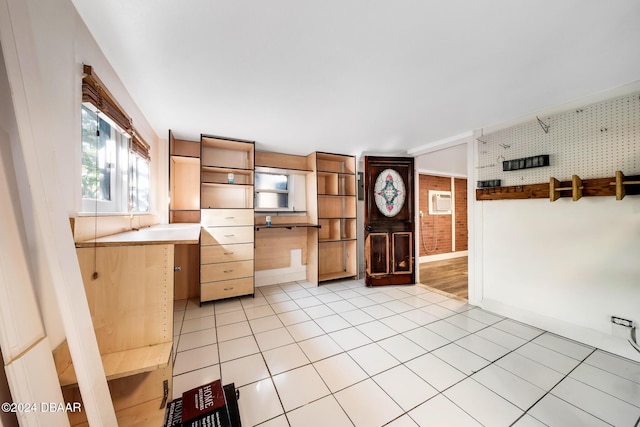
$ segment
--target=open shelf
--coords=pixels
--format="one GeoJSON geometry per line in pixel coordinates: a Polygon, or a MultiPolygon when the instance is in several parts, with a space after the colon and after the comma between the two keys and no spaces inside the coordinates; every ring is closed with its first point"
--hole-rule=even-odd
{"type": "Polygon", "coordinates": [[[322,195],[318,195],[318,218],[356,218],[356,196],[344,196],[322,195]]]}
{"type": "Polygon", "coordinates": [[[253,208],[254,197],[252,185],[229,184],[207,183],[202,183],[201,192],[201,209],[216,208],[253,208]]]}
{"type": "Polygon", "coordinates": [[[302,156],[279,153],[255,151],[255,167],[262,167],[305,172],[312,172],[314,168],[310,161],[309,156],[302,156]]]}
{"type": "Polygon", "coordinates": [[[256,225],[254,229],[258,231],[262,229],[276,229],[280,228],[280,229],[284,228],[290,230],[296,228],[321,228],[321,225],[312,224],[308,223],[290,223],[288,224],[284,223],[282,224],[273,224],[269,226],[263,224],[261,225],[256,225]]]}
{"type": "Polygon", "coordinates": [[[240,141],[227,140],[213,137],[202,136],[202,152],[201,156],[203,165],[214,167],[238,169],[254,169],[254,148],[253,144],[240,141]]]}
{"type": "Polygon", "coordinates": [[[320,242],[327,241],[352,240],[357,239],[356,230],[356,218],[323,218],[318,221],[321,227],[319,233],[318,238],[320,242]]]}
{"type": "Polygon", "coordinates": [[[320,281],[329,280],[340,278],[357,276],[357,255],[356,240],[349,240],[345,241],[319,241],[319,255],[318,276],[320,281]]]}
{"type": "Polygon", "coordinates": [[[192,141],[180,139],[174,137],[172,132],[169,130],[169,136],[170,156],[178,156],[200,158],[200,143],[197,141],[192,141]]]}
{"type": "Polygon", "coordinates": [[[200,208],[199,201],[199,188],[198,184],[200,179],[200,163],[198,158],[171,156],[170,161],[170,210],[197,210],[200,208]]]}
{"type": "Polygon", "coordinates": [[[342,155],[317,152],[317,172],[330,172],[350,174],[355,174],[356,172],[355,157],[342,155]]]}
{"type": "Polygon", "coordinates": [[[200,210],[178,210],[172,209],[169,213],[169,223],[200,223],[200,210]]]}
{"type": "MultiPolygon", "coordinates": [[[[148,372],[167,366],[170,359],[172,347],[172,342],[168,342],[159,344],[120,351],[101,355],[103,365],[107,381],[127,377],[141,373],[148,372]]],[[[58,375],[61,387],[72,387],[77,386],[77,379],[73,365],[70,363],[59,370],[58,375]]]]}
{"type": "Polygon", "coordinates": [[[341,195],[356,196],[356,184],[355,175],[344,174],[340,173],[322,172],[318,172],[318,195],[341,195]]]}
{"type": "Polygon", "coordinates": [[[222,184],[245,185],[253,185],[253,171],[249,170],[241,169],[226,168],[203,165],[201,171],[202,171],[201,178],[202,183],[217,183],[222,184]],[[233,182],[229,182],[231,178],[233,182]]]}

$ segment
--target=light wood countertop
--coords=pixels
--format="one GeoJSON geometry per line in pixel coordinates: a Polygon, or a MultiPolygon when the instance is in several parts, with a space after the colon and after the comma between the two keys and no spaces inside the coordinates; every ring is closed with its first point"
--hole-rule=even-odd
{"type": "Polygon", "coordinates": [[[199,243],[200,229],[201,225],[198,223],[175,223],[171,224],[161,224],[135,230],[127,231],[107,236],[80,242],[76,242],[76,247],[80,248],[85,247],[97,247],[132,245],[169,244],[195,244],[199,243]]]}

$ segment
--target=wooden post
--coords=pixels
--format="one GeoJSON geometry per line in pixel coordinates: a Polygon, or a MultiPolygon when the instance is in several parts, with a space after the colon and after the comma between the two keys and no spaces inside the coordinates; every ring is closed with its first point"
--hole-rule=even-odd
{"type": "Polygon", "coordinates": [[[572,175],[572,200],[575,201],[579,200],[582,196],[582,191],[584,187],[583,187],[581,178],[576,175],[572,175]]]}

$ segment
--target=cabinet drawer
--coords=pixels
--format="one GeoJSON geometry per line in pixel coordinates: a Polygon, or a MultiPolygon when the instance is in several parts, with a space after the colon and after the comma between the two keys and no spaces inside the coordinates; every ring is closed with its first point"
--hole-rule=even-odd
{"type": "Polygon", "coordinates": [[[203,227],[201,231],[201,243],[203,246],[210,245],[218,245],[242,243],[252,243],[254,240],[254,230],[253,226],[245,226],[241,227],[203,227]]]}
{"type": "Polygon", "coordinates": [[[253,267],[253,260],[249,260],[247,261],[240,261],[212,264],[205,264],[201,265],[201,277],[200,279],[201,283],[248,277],[253,277],[254,272],[253,267]]]}
{"type": "Polygon", "coordinates": [[[237,296],[253,294],[254,290],[253,277],[249,278],[237,279],[206,283],[202,283],[201,288],[200,297],[201,301],[208,301],[215,300],[237,296]]]}
{"type": "Polygon", "coordinates": [[[201,223],[205,226],[242,226],[246,225],[250,226],[254,226],[254,213],[253,209],[203,209],[201,212],[201,223]]]}
{"type": "Polygon", "coordinates": [[[244,243],[242,244],[232,244],[218,245],[202,246],[201,251],[200,260],[201,264],[206,264],[235,261],[248,260],[254,259],[254,247],[253,243],[244,243]]]}

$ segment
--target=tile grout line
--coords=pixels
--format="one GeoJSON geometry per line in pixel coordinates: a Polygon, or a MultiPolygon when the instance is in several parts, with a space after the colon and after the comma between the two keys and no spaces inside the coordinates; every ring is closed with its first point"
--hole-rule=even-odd
{"type": "Polygon", "coordinates": [[[548,395],[551,394],[555,397],[562,400],[568,404],[580,410],[585,412],[594,417],[608,424],[607,422],[585,410],[582,408],[578,407],[567,401],[551,393],[555,388],[567,378],[569,377],[569,375],[585,362],[585,360],[593,354],[599,349],[593,347],[593,350],[585,357],[574,367],[557,382],[545,392],[543,396],[536,400],[514,423],[523,417],[528,414],[535,419],[542,422],[532,415],[529,414],[529,411],[534,407],[543,399],[548,395]]]}
{"type": "MultiPolygon", "coordinates": [[[[353,421],[351,417],[335,396],[336,394],[353,386],[361,383],[369,379],[386,394],[388,398],[402,409],[402,414],[387,422],[389,423],[393,422],[399,418],[406,416],[413,419],[408,413],[437,396],[444,393],[452,387],[458,384],[468,378],[472,378],[472,376],[505,357],[516,352],[517,350],[533,341],[546,333],[555,335],[548,331],[541,330],[541,333],[533,337],[514,348],[493,361],[489,360],[478,354],[470,350],[474,354],[488,361],[488,364],[464,377],[463,379],[449,386],[441,391],[436,389],[437,393],[424,401],[405,411],[400,404],[391,397],[384,388],[378,385],[371,375],[365,370],[367,377],[335,392],[332,392],[328,386],[325,379],[321,376],[315,365],[317,363],[340,354],[346,354],[358,367],[362,368],[361,364],[347,352],[375,343],[399,363],[399,364],[375,374],[378,375],[400,366],[404,366],[415,375],[430,384],[430,383],[406,366],[407,363],[418,358],[431,353],[450,344],[455,344],[459,346],[458,341],[475,334],[481,331],[492,327],[504,321],[508,320],[530,327],[530,326],[506,317],[497,316],[501,318],[497,321],[489,324],[467,315],[472,310],[483,310],[483,308],[471,306],[467,309],[458,311],[439,304],[447,300],[435,302],[430,301],[424,298],[420,298],[419,294],[405,292],[406,296],[393,295],[391,300],[379,302],[370,298],[371,294],[382,293],[390,295],[382,290],[379,292],[368,292],[362,293],[355,291],[355,287],[361,287],[362,283],[358,282],[358,286],[340,288],[335,290],[327,286],[328,292],[320,294],[308,293],[317,299],[322,303],[316,306],[322,306],[332,310],[333,314],[316,317],[311,317],[306,310],[315,306],[302,307],[295,300],[309,297],[309,295],[299,296],[294,299],[285,289],[278,285],[280,291],[271,293],[266,295],[259,291],[261,296],[265,300],[266,304],[274,313],[262,316],[249,320],[247,314],[247,308],[241,302],[239,307],[243,313],[251,331],[251,336],[253,336],[264,364],[269,375],[269,378],[273,386],[283,411],[284,418],[290,426],[290,422],[288,416],[289,413],[296,410],[325,398],[325,397],[332,396],[348,419],[353,423],[353,421]],[[288,411],[284,407],[280,393],[273,380],[273,376],[271,369],[267,363],[263,349],[257,343],[255,330],[250,321],[260,319],[274,315],[280,322],[282,326],[274,329],[270,329],[262,332],[268,332],[269,330],[282,329],[288,333],[293,340],[292,344],[296,344],[296,347],[301,350],[307,359],[308,363],[298,367],[289,369],[277,374],[278,375],[306,366],[311,365],[315,372],[319,377],[324,385],[329,389],[329,394],[310,401],[301,406],[288,411]],[[316,361],[311,361],[304,351],[300,348],[300,343],[322,336],[332,339],[330,334],[344,330],[351,329],[364,333],[357,327],[365,324],[379,321],[392,330],[394,334],[375,340],[370,337],[366,334],[364,334],[371,342],[362,345],[346,351],[342,346],[338,345],[342,352],[325,357],[316,361]],[[406,361],[401,361],[379,344],[379,342],[394,337],[403,337],[419,347],[426,351],[426,353],[414,357],[406,361]],[[447,343],[430,350],[423,347],[417,342],[404,335],[409,332],[420,329],[424,328],[448,341],[447,343]],[[430,313],[421,309],[426,307],[430,307],[435,305],[453,313],[443,317],[435,316],[437,319],[427,323],[423,324],[414,321],[410,318],[405,316],[407,312],[415,310],[420,310],[430,315],[430,313]],[[439,322],[443,321],[448,324],[461,329],[468,333],[465,336],[452,340],[426,327],[430,324],[439,322]],[[321,335],[313,336],[300,340],[296,339],[289,330],[291,326],[307,322],[311,322],[323,332],[321,335]],[[381,306],[390,309],[383,304],[394,303],[392,302],[399,301],[409,305],[411,309],[402,311],[398,311],[391,309],[393,313],[379,318],[371,315],[364,310],[365,308],[381,306]],[[331,308],[328,304],[337,303],[344,301],[349,302],[349,300],[362,297],[368,298],[376,304],[363,307],[352,304],[354,308],[344,311],[337,312],[331,308]],[[274,294],[282,294],[286,295],[288,301],[294,302],[297,307],[295,310],[289,310],[278,312],[275,310],[273,304],[277,304],[286,300],[270,302],[265,296],[274,294]],[[339,319],[347,322],[350,326],[338,328],[334,331],[328,332],[317,322],[320,318],[337,315],[339,319]],[[405,319],[416,324],[416,327],[400,332],[381,321],[390,317],[400,316],[405,319]],[[483,323],[485,326],[473,332],[459,326],[449,321],[450,317],[462,315],[476,322],[483,323]],[[288,325],[283,322],[280,316],[286,313],[300,310],[310,319],[301,321],[297,321],[288,325]],[[372,320],[358,324],[351,323],[344,315],[349,312],[357,310],[374,318],[372,320]],[[428,304],[419,307],[400,300],[408,299],[409,298],[419,298],[423,300],[428,304]],[[326,303],[317,297],[320,295],[326,295],[330,292],[341,298],[338,300],[332,300],[326,303]],[[338,292],[348,291],[352,290],[360,295],[351,295],[347,297],[342,296],[338,292]]],[[[599,349],[593,348],[589,354],[585,357],[572,369],[559,380],[556,384],[549,388],[545,387],[545,394],[537,400],[527,409],[523,413],[514,423],[518,422],[523,417],[545,397],[549,394],[552,394],[552,391],[573,372],[599,349]]],[[[180,323],[180,333],[176,336],[178,340],[178,344],[176,344],[176,350],[174,364],[179,353],[177,349],[183,334],[182,330],[186,316],[187,308],[189,300],[188,299],[185,308],[181,312],[183,317],[180,323]]],[[[216,341],[218,353],[219,373],[221,379],[222,377],[222,363],[220,351],[220,346],[217,321],[215,325],[216,341]]],[[[516,335],[509,331],[496,328],[506,334],[522,339],[522,336],[516,335]]],[[[450,363],[434,354],[432,355],[455,369],[460,370],[450,363]]],[[[506,371],[531,384],[531,382],[508,370],[506,371]]],[[[502,347],[502,345],[480,336],[482,338],[495,345],[502,347]]],[[[444,396],[457,407],[461,409],[464,413],[470,415],[454,402],[444,396]]],[[[551,351],[557,352],[555,349],[539,344],[544,348],[551,351]]],[[[262,424],[280,416],[278,415],[269,419],[259,422],[262,424]]],[[[496,394],[497,393],[480,383],[484,388],[496,394]]],[[[509,399],[498,395],[510,403],[513,404],[509,399]]],[[[565,402],[581,410],[584,410],[566,401],[565,402]]],[[[528,357],[523,355],[524,357],[537,363],[537,361],[533,360],[528,357]]],[[[214,302],[214,316],[217,311],[214,302]]],[[[289,292],[296,292],[302,289],[297,289],[289,292]]],[[[284,346],[278,346],[273,349],[281,348],[284,346]]],[[[587,411],[590,416],[596,416],[587,411]]],[[[179,375],[181,375],[193,371],[188,371],[179,375]]],[[[256,383],[254,382],[244,385],[244,386],[256,383]]],[[[401,291],[403,290],[399,288],[393,288],[401,291]]],[[[303,291],[309,288],[303,287],[303,291]]],[[[556,372],[556,369],[549,368],[556,372]]],[[[254,299],[257,293],[257,291],[254,295],[254,299]]],[[[232,324],[241,322],[232,322],[232,324]]],[[[585,385],[593,387],[590,384],[585,385]]],[[[234,361],[240,358],[235,358],[234,361]]],[[[427,289],[424,290],[431,292],[427,289]]],[[[257,308],[255,306],[251,308],[257,308]]],[[[564,354],[559,352],[559,354],[564,354]]]]}

